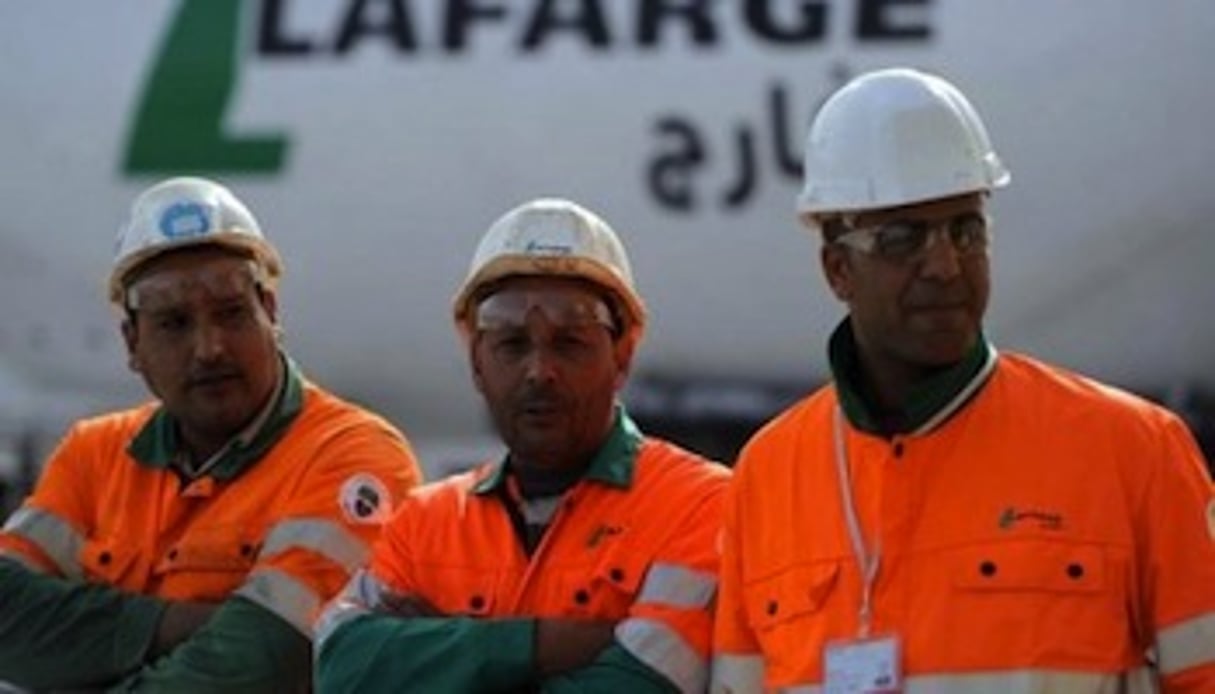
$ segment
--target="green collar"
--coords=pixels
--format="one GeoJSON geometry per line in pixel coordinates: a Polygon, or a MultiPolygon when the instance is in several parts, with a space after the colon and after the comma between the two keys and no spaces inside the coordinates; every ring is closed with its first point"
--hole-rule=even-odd
{"type": "MultiPolygon", "coordinates": [[[[284,381],[272,410],[264,423],[246,445],[235,440],[227,445],[220,458],[207,474],[218,480],[225,481],[235,477],[262,457],[280,438],[302,409],[304,384],[303,378],[294,362],[284,354],[281,358],[285,369],[284,381]]],[[[132,440],[127,449],[128,453],[141,464],[149,467],[166,469],[170,467],[179,450],[177,427],[171,415],[161,405],[132,440]]]]}
{"type": "Polygon", "coordinates": [[[884,421],[875,414],[876,409],[861,386],[859,353],[849,317],[834,330],[829,341],[829,359],[841,407],[851,424],[858,429],[873,434],[885,436],[895,433],[921,433],[931,430],[944,421],[966,402],[983,384],[994,369],[997,352],[981,332],[975,345],[960,362],[914,386],[908,399],[894,423],[884,421]]]}
{"type": "MultiPolygon", "coordinates": [[[[621,489],[627,489],[631,487],[637,455],[641,447],[643,436],[635,423],[630,419],[622,406],[617,405],[614,422],[604,443],[593,458],[584,475],[583,479],[597,482],[621,489]]],[[[473,488],[474,493],[481,495],[491,493],[498,489],[505,483],[508,455],[495,466],[489,475],[479,481],[473,488]]]]}

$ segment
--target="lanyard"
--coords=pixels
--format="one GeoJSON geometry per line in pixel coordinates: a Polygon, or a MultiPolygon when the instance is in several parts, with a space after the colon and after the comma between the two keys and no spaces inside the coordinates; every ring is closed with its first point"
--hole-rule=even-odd
{"type": "Polygon", "coordinates": [[[839,490],[853,550],[863,580],[861,602],[859,609],[859,638],[869,637],[872,619],[872,593],[880,562],[880,536],[876,539],[872,555],[868,553],[859,519],[855,507],[846,449],[842,410],[837,406],[834,412],[833,431],[835,446],[835,457],[839,490]]]}

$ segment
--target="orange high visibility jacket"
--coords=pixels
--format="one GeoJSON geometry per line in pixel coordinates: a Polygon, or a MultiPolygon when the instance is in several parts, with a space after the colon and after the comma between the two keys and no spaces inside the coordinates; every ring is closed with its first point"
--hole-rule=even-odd
{"type": "Polygon", "coordinates": [[[311,637],[311,624],[322,603],[337,593],[364,558],[390,510],[419,479],[417,464],[404,438],[381,418],[344,402],[311,384],[292,383],[300,410],[289,426],[264,454],[242,469],[202,477],[184,487],[175,471],[134,460],[127,448],[157,410],[156,403],[75,424],[50,459],[32,496],[9,520],[0,536],[0,552],[38,571],[67,578],[111,585],[128,592],[175,600],[222,601],[235,594],[260,605],[311,637]]]}
{"type": "MultiPolygon", "coordinates": [[[[681,691],[703,691],[707,682],[712,620],[710,605],[717,583],[717,542],[728,469],[662,441],[641,437],[622,416],[629,454],[597,457],[585,477],[568,491],[532,557],[526,554],[505,506],[502,464],[494,464],[415,490],[385,529],[371,564],[371,577],[395,591],[423,596],[443,613],[467,624],[469,616],[486,629],[443,632],[412,630],[410,620],[357,618],[368,610],[355,599],[333,603],[318,629],[321,685],[369,691],[400,691],[402,687],[440,691],[505,691],[534,685],[530,645],[519,635],[525,623],[495,622],[494,617],[578,617],[620,620],[615,633],[618,644],[681,691]],[[328,642],[343,642],[341,653],[329,648],[328,642]],[[489,656],[499,665],[477,666],[489,656]]],[[[594,676],[599,685],[626,692],[641,685],[603,675],[613,667],[600,663],[594,676]]],[[[620,423],[614,441],[622,442],[620,423]]]]}
{"type": "MultiPolygon", "coordinates": [[[[1143,400],[1020,356],[1001,355],[978,394],[929,430],[887,439],[861,431],[840,416],[844,453],[862,533],[869,548],[880,546],[880,561],[872,596],[872,633],[898,635],[906,692],[1098,692],[1151,691],[1149,681],[1157,678],[1167,691],[1215,692],[1215,498],[1202,458],[1185,426],[1174,415],[1143,400]]],[[[727,507],[714,651],[714,691],[819,691],[824,679],[823,645],[858,636],[862,582],[843,507],[833,431],[840,407],[838,388],[829,385],[784,413],[759,432],[742,452],[727,507]]]]}

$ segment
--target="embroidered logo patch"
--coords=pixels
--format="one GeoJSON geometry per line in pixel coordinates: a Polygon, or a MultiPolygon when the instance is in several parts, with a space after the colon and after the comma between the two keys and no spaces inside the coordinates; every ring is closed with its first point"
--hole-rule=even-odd
{"type": "Polygon", "coordinates": [[[366,524],[380,524],[388,519],[390,500],[387,488],[376,476],[360,472],[344,482],[339,493],[339,503],[347,519],[353,523],[366,524]]]}
{"type": "Polygon", "coordinates": [[[1001,512],[998,521],[998,527],[1003,530],[1009,530],[1029,524],[1041,530],[1058,531],[1063,529],[1064,521],[1062,514],[1054,511],[1032,508],[1018,508],[1009,506],[1001,512]]]}

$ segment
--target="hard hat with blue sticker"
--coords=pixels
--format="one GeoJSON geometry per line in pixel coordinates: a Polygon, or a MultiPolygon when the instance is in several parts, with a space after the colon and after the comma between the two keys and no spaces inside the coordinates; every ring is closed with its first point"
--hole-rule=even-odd
{"type": "Polygon", "coordinates": [[[108,282],[109,298],[116,305],[124,305],[125,282],[135,269],[160,254],[185,247],[209,244],[230,248],[249,255],[262,268],[267,288],[273,289],[282,273],[282,261],[277,251],[263,235],[257,221],[247,207],[226,187],[214,181],[195,177],[179,177],[165,180],[150,187],[136,198],[127,221],[120,229],[116,242],[113,265],[108,282]]]}

